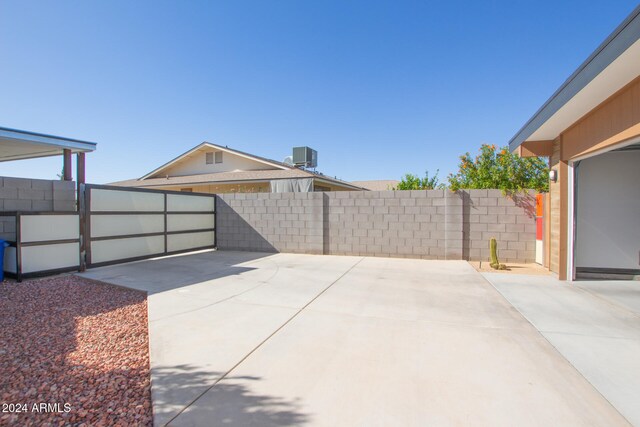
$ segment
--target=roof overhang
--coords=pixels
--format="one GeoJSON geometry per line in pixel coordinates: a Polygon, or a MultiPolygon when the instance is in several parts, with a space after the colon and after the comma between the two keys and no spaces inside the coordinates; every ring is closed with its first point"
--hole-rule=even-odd
{"type": "Polygon", "coordinates": [[[96,143],[30,132],[0,127],[0,161],[8,161],[62,155],[65,149],[75,153],[82,152],[93,152],[96,148],[96,143]]]}
{"type": "Polygon", "coordinates": [[[328,178],[319,176],[312,176],[310,177],[319,182],[336,186],[340,186],[354,190],[361,191],[369,191],[368,189],[343,181],[328,178]]]}
{"type": "Polygon", "coordinates": [[[134,185],[128,181],[123,181],[109,184],[109,185],[143,187],[147,188],[156,187],[185,187],[201,185],[218,185],[268,183],[275,180],[298,179],[312,179],[315,181],[326,184],[348,188],[354,190],[362,190],[369,191],[366,188],[335,179],[308,173],[307,175],[299,176],[274,177],[266,178],[236,179],[229,179],[212,181],[205,178],[185,182],[175,179],[163,179],[157,178],[146,180],[139,179],[134,185]]]}
{"type": "Polygon", "coordinates": [[[149,188],[158,187],[162,188],[167,187],[187,187],[203,185],[209,185],[214,186],[234,184],[245,184],[243,185],[251,184],[255,184],[268,183],[273,180],[292,179],[290,178],[275,178],[273,179],[262,179],[244,180],[240,180],[208,181],[197,181],[185,183],[175,182],[169,181],[165,183],[160,182],[156,182],[148,183],[144,180],[141,180],[139,185],[136,186],[143,188],[149,188]]]}
{"type": "Polygon", "coordinates": [[[595,108],[640,75],[640,5],[618,27],[562,85],[518,132],[509,142],[509,147],[512,152],[526,141],[544,141],[553,140],[582,117],[595,108]]]}

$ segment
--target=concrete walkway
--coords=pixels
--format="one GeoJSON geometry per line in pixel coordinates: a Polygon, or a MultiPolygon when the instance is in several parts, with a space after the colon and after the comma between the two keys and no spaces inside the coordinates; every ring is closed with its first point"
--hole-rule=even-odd
{"type": "Polygon", "coordinates": [[[597,281],[561,282],[550,276],[506,275],[493,273],[484,275],[542,334],[583,376],[633,424],[640,426],[640,281],[597,281]]]}
{"type": "Polygon", "coordinates": [[[156,425],[195,426],[306,426],[442,426],[459,425],[521,426],[628,425],[624,418],[467,262],[280,254],[275,255],[229,252],[211,252],[92,270],[87,277],[149,291],[152,390],[156,425]]]}

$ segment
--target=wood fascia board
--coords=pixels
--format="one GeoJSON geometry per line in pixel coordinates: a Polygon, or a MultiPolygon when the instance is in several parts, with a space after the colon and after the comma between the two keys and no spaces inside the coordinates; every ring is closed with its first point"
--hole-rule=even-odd
{"type": "Polygon", "coordinates": [[[518,156],[523,157],[550,157],[553,153],[553,140],[544,140],[540,141],[526,141],[521,144],[518,148],[517,152],[518,156]]]}
{"type": "Polygon", "coordinates": [[[572,160],[586,156],[598,154],[598,152],[602,152],[607,151],[608,148],[623,144],[640,136],[640,123],[639,123],[605,140],[598,143],[583,151],[572,150],[570,146],[565,147],[562,153],[563,157],[562,160],[572,160]]]}

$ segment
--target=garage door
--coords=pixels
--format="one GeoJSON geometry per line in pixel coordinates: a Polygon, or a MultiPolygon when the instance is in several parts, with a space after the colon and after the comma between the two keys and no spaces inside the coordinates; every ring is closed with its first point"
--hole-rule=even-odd
{"type": "Polygon", "coordinates": [[[575,256],[576,278],[602,274],[640,275],[640,143],[582,160],[574,166],[575,170],[575,256]]]}

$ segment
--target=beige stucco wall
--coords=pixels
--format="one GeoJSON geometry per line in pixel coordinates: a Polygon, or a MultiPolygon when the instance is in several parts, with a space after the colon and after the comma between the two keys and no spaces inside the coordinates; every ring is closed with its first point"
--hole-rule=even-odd
{"type": "Polygon", "coordinates": [[[154,187],[152,189],[178,191],[186,191],[189,189],[194,192],[211,194],[234,193],[251,193],[270,192],[270,186],[268,182],[263,183],[230,184],[206,184],[204,185],[200,184],[192,185],[186,184],[178,186],[154,187]]]}
{"type": "Polygon", "coordinates": [[[315,191],[355,191],[351,188],[347,188],[336,185],[323,182],[314,181],[314,185],[315,191]]]}

